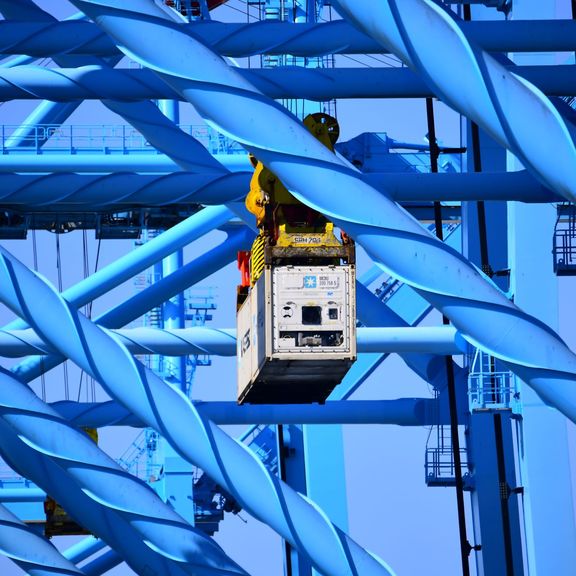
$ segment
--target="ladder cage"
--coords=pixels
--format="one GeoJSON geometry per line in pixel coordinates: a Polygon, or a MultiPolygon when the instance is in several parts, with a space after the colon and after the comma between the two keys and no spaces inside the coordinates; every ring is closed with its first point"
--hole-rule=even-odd
{"type": "Polygon", "coordinates": [[[553,265],[554,273],[558,276],[572,276],[576,275],[576,204],[568,203],[557,204],[557,219],[554,232],[553,241],[553,265]]]}

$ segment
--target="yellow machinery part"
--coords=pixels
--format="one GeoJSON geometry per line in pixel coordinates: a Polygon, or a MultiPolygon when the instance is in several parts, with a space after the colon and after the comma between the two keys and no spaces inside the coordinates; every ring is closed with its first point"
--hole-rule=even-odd
{"type": "Polygon", "coordinates": [[[259,234],[254,241],[252,246],[251,255],[250,270],[251,286],[253,286],[263,273],[265,266],[265,255],[264,253],[266,238],[263,234],[259,234]]]}

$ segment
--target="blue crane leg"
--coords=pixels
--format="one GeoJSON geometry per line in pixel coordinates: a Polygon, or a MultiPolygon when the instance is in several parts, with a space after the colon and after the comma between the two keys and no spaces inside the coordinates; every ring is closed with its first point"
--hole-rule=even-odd
{"type": "Polygon", "coordinates": [[[218,173],[193,173],[176,171],[159,175],[127,174],[83,175],[73,173],[61,174],[55,176],[4,174],[0,174],[0,203],[7,208],[12,207],[21,208],[25,205],[27,211],[71,211],[79,209],[85,211],[118,211],[131,207],[167,206],[171,204],[193,204],[197,203],[206,205],[221,204],[239,199],[245,196],[245,190],[249,188],[251,173],[246,172],[222,174],[218,173]]]}
{"type": "Polygon", "coordinates": [[[81,315],[46,284],[0,247],[0,298],[16,313],[24,317],[39,334],[102,384],[109,394],[131,409],[141,420],[158,431],[184,457],[201,468],[251,513],[271,526],[302,553],[308,556],[318,569],[329,574],[347,574],[354,569],[364,575],[392,573],[386,565],[369,554],[349,537],[329,522],[321,513],[298,494],[269,474],[255,455],[246,451],[213,423],[203,420],[189,400],[141,365],[111,336],[81,315]]]}
{"type": "Polygon", "coordinates": [[[163,503],[148,486],[120,468],[114,461],[99,449],[89,437],[71,426],[47,406],[28,388],[10,376],[8,372],[2,371],[0,375],[0,451],[7,462],[17,462],[18,470],[48,492],[83,525],[118,550],[137,572],[144,570],[147,565],[163,574],[221,574],[247,574],[226,556],[217,544],[190,526],[169,506],[163,503]]]}
{"type": "MultiPolygon", "coordinates": [[[[525,448],[521,462],[523,479],[526,489],[524,500],[527,531],[527,545],[530,569],[540,573],[562,574],[566,567],[576,565],[576,548],[558,543],[576,541],[576,528],[573,510],[575,500],[574,483],[574,470],[571,466],[570,461],[573,443],[564,419],[545,405],[533,392],[522,383],[521,392],[523,404],[522,436],[525,448]]],[[[558,312],[558,284],[550,266],[549,230],[553,229],[555,214],[551,211],[544,211],[517,204],[513,206],[511,227],[513,231],[512,290],[518,303],[555,328],[559,319],[558,312]]]]}
{"type": "MultiPolygon", "coordinates": [[[[163,79],[185,96],[208,121],[241,143],[273,171],[298,198],[328,216],[361,244],[372,258],[380,262],[396,277],[410,285],[451,320],[469,342],[500,358],[535,389],[542,399],[576,422],[576,390],[565,386],[576,374],[576,358],[556,335],[534,318],[522,312],[459,255],[428,235],[421,226],[393,203],[362,182],[351,167],[332,154],[278,105],[266,99],[206,47],[177,31],[163,20],[167,16],[153,5],[137,0],[131,0],[121,9],[81,0],[74,0],[75,4],[91,16],[135,58],[161,75],[163,79]],[[160,50],[148,51],[127,32],[137,30],[140,37],[156,37],[160,46],[171,44],[172,52],[160,50]],[[502,341],[501,335],[513,331],[523,337],[502,341]],[[350,203],[350,196],[363,198],[364,202],[350,203]],[[175,53],[189,56],[181,61],[174,58],[175,53]],[[525,345],[526,339],[539,344],[530,348],[525,345]],[[219,80],[219,91],[213,91],[215,77],[219,80]],[[202,67],[191,68],[195,62],[202,62],[202,67]],[[244,114],[236,113],[241,102],[244,114]],[[206,82],[210,82],[211,89],[206,91],[206,82]]],[[[575,163],[571,159],[574,146],[567,133],[560,137],[563,124],[544,103],[545,120],[554,119],[548,131],[555,143],[553,162],[545,167],[549,187],[571,198],[571,181],[576,179],[569,169],[566,182],[555,177],[575,163]],[[557,159],[562,159],[562,171],[556,170],[557,159]]],[[[379,17],[378,6],[386,12],[388,4],[365,2],[361,6],[370,6],[379,17]]],[[[525,124],[525,110],[521,115],[525,124]]]]}

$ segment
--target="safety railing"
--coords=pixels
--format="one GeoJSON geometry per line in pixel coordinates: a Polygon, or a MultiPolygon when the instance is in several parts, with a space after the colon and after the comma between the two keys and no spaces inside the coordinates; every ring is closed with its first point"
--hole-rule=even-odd
{"type": "MultiPolygon", "coordinates": [[[[158,153],[142,134],[130,125],[114,124],[88,125],[63,125],[40,124],[36,125],[0,125],[1,148],[2,154],[15,153],[48,153],[53,152],[114,154],[145,153],[158,153]],[[12,138],[19,143],[12,145],[12,138]]],[[[237,153],[246,154],[238,144],[209,127],[201,125],[179,125],[182,130],[199,141],[213,154],[232,154],[237,153]]]]}

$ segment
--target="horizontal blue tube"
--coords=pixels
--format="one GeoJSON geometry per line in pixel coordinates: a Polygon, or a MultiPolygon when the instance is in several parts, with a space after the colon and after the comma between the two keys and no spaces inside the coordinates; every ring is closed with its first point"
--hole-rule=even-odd
{"type": "MultiPolygon", "coordinates": [[[[167,356],[176,356],[202,354],[221,356],[236,356],[236,330],[204,327],[194,327],[185,329],[171,329],[137,328],[114,331],[115,335],[132,354],[157,354],[167,356]]],[[[357,348],[359,353],[423,353],[447,355],[466,353],[467,345],[453,327],[401,327],[397,328],[383,327],[357,328],[357,348]]],[[[36,354],[46,354],[56,352],[45,344],[32,330],[20,330],[14,331],[0,330],[0,356],[15,357],[36,354]]]]}
{"type": "MultiPolygon", "coordinates": [[[[447,414],[444,410],[439,415],[437,401],[430,398],[404,398],[392,400],[375,400],[365,401],[355,400],[329,401],[322,405],[316,404],[255,405],[247,404],[241,406],[234,402],[219,401],[215,402],[193,402],[196,408],[202,416],[222,425],[235,424],[370,424],[412,426],[423,426],[435,423],[448,423],[447,414]]],[[[76,426],[98,427],[113,426],[145,427],[144,423],[121,405],[114,401],[95,403],[81,403],[69,401],[58,401],[50,406],[76,426]]],[[[3,495],[0,491],[0,502],[3,495]]]]}
{"type": "Polygon", "coordinates": [[[106,543],[100,539],[96,538],[93,536],[87,536],[71,546],[64,551],[63,555],[75,564],[78,564],[106,547],[106,543]]]}
{"type": "Polygon", "coordinates": [[[44,500],[47,494],[42,490],[38,488],[2,488],[0,491],[0,503],[21,502],[39,502],[44,500]]]}
{"type": "MultiPolygon", "coordinates": [[[[124,155],[118,154],[100,155],[82,154],[74,155],[59,153],[46,153],[39,155],[30,153],[22,154],[12,152],[12,153],[0,155],[0,172],[32,172],[36,173],[81,172],[88,172],[93,173],[131,171],[142,173],[163,173],[183,170],[175,161],[162,154],[132,154],[124,155]]],[[[252,169],[247,154],[223,154],[214,156],[215,160],[231,171],[247,171],[252,169]]]]}
{"type": "MultiPolygon", "coordinates": [[[[241,172],[226,174],[194,174],[187,172],[174,172],[155,175],[128,173],[94,174],[61,173],[46,175],[12,174],[0,174],[0,206],[9,209],[26,208],[27,213],[41,212],[110,211],[132,208],[197,203],[206,205],[219,204],[244,198],[253,172],[241,172]]],[[[441,199],[445,201],[501,200],[531,202],[555,202],[563,200],[560,196],[547,189],[524,170],[519,172],[499,173],[457,173],[435,174],[411,173],[367,173],[362,178],[373,187],[387,193],[396,201],[433,201],[441,199]]],[[[130,169],[131,156],[122,156],[126,169],[130,169]]],[[[35,168],[34,159],[29,157],[29,168],[35,168]]],[[[71,156],[69,161],[74,162],[78,156],[71,156]]]]}
{"type": "Polygon", "coordinates": [[[82,567],[82,570],[86,576],[99,576],[107,572],[113,568],[121,564],[123,561],[122,557],[114,550],[110,549],[98,557],[88,563],[82,567]]]}
{"type": "MultiPolygon", "coordinates": [[[[151,99],[183,99],[175,91],[146,69],[116,69],[93,66],[54,69],[31,67],[0,69],[0,100],[31,99],[43,98],[48,100],[69,101],[100,99],[128,102],[151,99]]],[[[407,68],[339,68],[327,69],[296,67],[278,67],[266,69],[237,69],[238,73],[263,93],[274,99],[304,98],[315,101],[325,101],[335,98],[419,98],[436,96],[424,80],[407,68]]],[[[576,93],[575,66],[571,65],[555,66],[515,66],[513,72],[537,86],[546,94],[554,96],[564,96],[576,93]]]]}
{"type": "MultiPolygon", "coordinates": [[[[385,49],[373,39],[356,29],[343,19],[320,24],[304,23],[295,24],[270,22],[250,23],[195,22],[188,28],[204,42],[222,55],[234,57],[243,57],[260,54],[291,54],[297,56],[320,56],[331,53],[342,54],[386,53],[385,49]]],[[[40,22],[26,22],[24,17],[21,21],[0,21],[0,54],[26,54],[40,58],[49,57],[55,54],[90,54],[104,56],[116,55],[119,51],[109,37],[91,22],[79,21],[68,21],[55,24],[40,22]]],[[[466,22],[461,24],[462,30],[486,50],[498,52],[557,52],[573,50],[576,24],[569,20],[510,21],[466,22]]]]}

